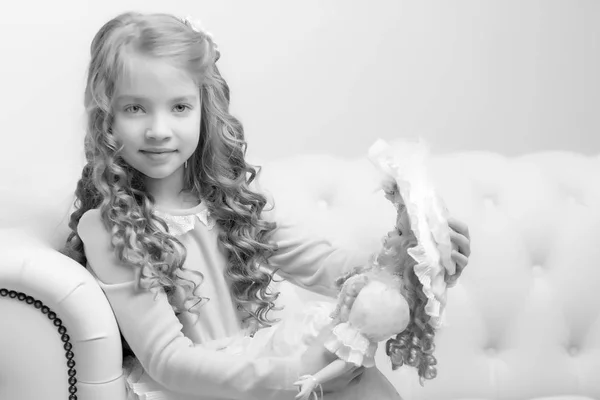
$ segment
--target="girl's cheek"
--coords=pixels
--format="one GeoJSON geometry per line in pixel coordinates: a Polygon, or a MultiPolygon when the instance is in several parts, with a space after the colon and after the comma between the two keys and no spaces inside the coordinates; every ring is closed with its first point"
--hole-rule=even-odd
{"type": "Polygon", "coordinates": [[[145,126],[144,122],[140,119],[122,118],[115,118],[113,124],[114,130],[118,132],[123,136],[131,136],[139,134],[143,134],[145,131],[145,126]]]}

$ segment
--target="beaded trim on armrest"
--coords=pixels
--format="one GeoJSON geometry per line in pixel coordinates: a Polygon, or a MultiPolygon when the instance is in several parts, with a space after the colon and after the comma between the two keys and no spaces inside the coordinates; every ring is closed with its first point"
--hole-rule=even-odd
{"type": "Polygon", "coordinates": [[[17,292],[13,290],[9,290],[5,288],[0,288],[0,297],[19,300],[40,310],[43,315],[44,313],[57,329],[63,343],[64,343],[63,347],[65,351],[65,356],[67,360],[69,389],[68,390],[70,394],[67,400],[77,400],[77,383],[74,356],[72,349],[72,345],[66,328],[63,324],[61,319],[48,307],[38,300],[21,292],[17,292]]]}

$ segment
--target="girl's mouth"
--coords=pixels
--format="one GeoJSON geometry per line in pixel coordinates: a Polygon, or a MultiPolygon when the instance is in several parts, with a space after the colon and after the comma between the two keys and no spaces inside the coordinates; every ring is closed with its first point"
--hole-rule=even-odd
{"type": "Polygon", "coordinates": [[[160,161],[164,160],[168,158],[174,153],[176,152],[176,150],[154,151],[147,151],[141,150],[140,152],[152,160],[156,161],[160,161]]]}

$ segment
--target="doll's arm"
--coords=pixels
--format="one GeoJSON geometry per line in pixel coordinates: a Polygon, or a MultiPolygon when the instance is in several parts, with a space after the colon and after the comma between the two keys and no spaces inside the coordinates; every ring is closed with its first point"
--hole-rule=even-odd
{"type": "Polygon", "coordinates": [[[350,372],[355,366],[353,363],[347,362],[341,359],[336,359],[325,367],[312,376],[321,384],[329,381],[342,375],[347,372],[350,372]]]}
{"type": "Polygon", "coordinates": [[[355,299],[364,286],[369,282],[367,276],[361,273],[357,273],[346,280],[343,285],[338,296],[338,301],[335,309],[331,316],[335,320],[341,322],[346,322],[355,299]]]}
{"type": "Polygon", "coordinates": [[[315,389],[320,385],[351,371],[356,366],[352,363],[346,362],[341,359],[336,359],[315,374],[303,376],[293,384],[299,386],[300,391],[295,398],[301,400],[306,400],[315,389]]]}

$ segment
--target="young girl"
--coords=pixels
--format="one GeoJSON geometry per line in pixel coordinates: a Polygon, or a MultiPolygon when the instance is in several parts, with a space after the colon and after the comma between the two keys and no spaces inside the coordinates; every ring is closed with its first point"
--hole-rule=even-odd
{"type": "MultiPolygon", "coordinates": [[[[126,13],[107,22],[93,38],[85,97],[88,123],[85,141],[86,164],[76,190],[76,209],[70,220],[71,233],[64,252],[86,266],[96,278],[111,305],[123,337],[135,355],[141,373],[132,378],[138,385],[131,385],[131,398],[176,399],[291,399],[298,393],[294,384],[298,378],[328,364],[316,342],[287,357],[277,357],[227,354],[218,350],[217,342],[245,330],[251,332],[270,323],[268,313],[278,295],[268,290],[274,272],[300,286],[330,296],[336,296],[335,279],[367,261],[332,248],[327,242],[306,236],[265,209],[266,197],[251,188],[258,171],[244,160],[246,144],[241,123],[229,114],[229,89],[215,65],[220,55],[211,37],[187,21],[169,15],[126,13]]],[[[462,251],[453,254],[462,271],[470,251],[468,232],[464,224],[453,221],[454,241],[462,251]]],[[[363,371],[358,369],[322,386],[325,392],[342,396],[353,388],[345,385],[363,371]]],[[[360,380],[391,386],[378,370],[372,368],[363,373],[360,380]]]]}

